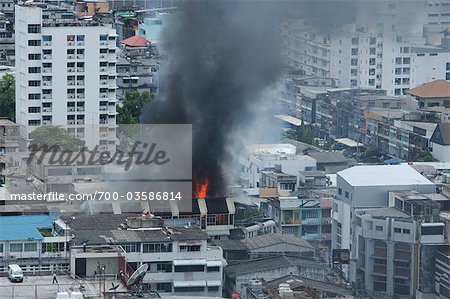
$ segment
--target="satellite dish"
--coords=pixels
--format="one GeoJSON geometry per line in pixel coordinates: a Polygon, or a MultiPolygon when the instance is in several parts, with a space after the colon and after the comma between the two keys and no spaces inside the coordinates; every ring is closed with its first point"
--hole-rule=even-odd
{"type": "Polygon", "coordinates": [[[127,281],[126,286],[127,284],[127,288],[131,288],[133,286],[138,286],[142,281],[148,269],[148,264],[144,264],[138,268],[129,278],[127,281]]]}

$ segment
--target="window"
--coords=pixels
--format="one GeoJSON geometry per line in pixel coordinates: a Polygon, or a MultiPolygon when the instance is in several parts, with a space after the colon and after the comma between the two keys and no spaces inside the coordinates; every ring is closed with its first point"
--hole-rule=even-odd
{"type": "Polygon", "coordinates": [[[217,286],[208,286],[208,292],[217,292],[219,291],[219,287],[217,286]]]}
{"type": "Polygon", "coordinates": [[[180,248],[180,252],[187,252],[200,251],[201,246],[199,245],[181,245],[180,248]]]}
{"type": "Polygon", "coordinates": [[[28,94],[28,100],[40,100],[41,98],[41,94],[37,93],[30,93],[32,94],[28,94]]]}
{"type": "Polygon", "coordinates": [[[351,55],[357,55],[358,53],[358,48],[352,48],[351,51],[351,55]]]}
{"type": "Polygon", "coordinates": [[[410,64],[410,58],[403,58],[403,64],[410,64]]]}
{"type": "Polygon", "coordinates": [[[175,272],[204,272],[204,265],[186,265],[184,266],[175,266],[175,272]]]}
{"type": "Polygon", "coordinates": [[[372,69],[369,69],[369,75],[371,76],[375,75],[376,70],[374,68],[370,68],[372,69]]]}
{"type": "Polygon", "coordinates": [[[381,226],[377,226],[375,227],[376,231],[383,231],[383,227],[381,226]]]}
{"type": "Polygon", "coordinates": [[[359,70],[355,69],[351,69],[351,76],[357,76],[357,71],[359,70]]]}
{"type": "Polygon", "coordinates": [[[446,80],[450,80],[450,72],[447,72],[446,75],[446,80]]]}
{"type": "Polygon", "coordinates": [[[22,251],[23,244],[21,243],[10,243],[10,252],[22,252],[23,250],[22,251]]]}
{"type": "Polygon", "coordinates": [[[32,87],[36,87],[40,86],[40,81],[38,80],[29,80],[28,82],[28,86],[32,87]]]}
{"type": "Polygon", "coordinates": [[[160,292],[172,292],[172,283],[157,283],[156,288],[157,291],[160,292]]]}
{"type": "Polygon", "coordinates": [[[368,82],[369,86],[374,86],[375,84],[375,79],[369,79],[368,82]]]}
{"type": "Polygon", "coordinates": [[[108,49],[106,48],[102,48],[99,50],[100,54],[104,54],[108,52],[108,49]]]}
{"type": "Polygon", "coordinates": [[[75,49],[67,49],[67,54],[70,55],[75,54],[75,49]]]}
{"type": "Polygon", "coordinates": [[[345,191],[345,197],[348,198],[349,198],[349,192],[347,191],[345,191]]]}
{"type": "Polygon", "coordinates": [[[50,35],[43,35],[42,38],[43,42],[51,42],[52,40],[52,36],[50,35]]]}
{"type": "Polygon", "coordinates": [[[41,25],[39,24],[28,24],[28,33],[41,33],[41,25]]]}
{"type": "Polygon", "coordinates": [[[421,229],[421,235],[443,235],[444,231],[444,226],[422,226],[421,229]]]}
{"type": "Polygon", "coordinates": [[[174,292],[202,292],[204,291],[204,287],[175,287],[174,290],[174,292]]]}
{"type": "Polygon", "coordinates": [[[401,233],[402,232],[401,228],[394,228],[394,233],[401,233]]]}
{"type": "Polygon", "coordinates": [[[67,41],[69,42],[73,42],[75,39],[75,35],[67,35],[67,41]]]}
{"type": "Polygon", "coordinates": [[[401,78],[396,78],[395,81],[395,85],[401,85],[401,78]]]}
{"type": "Polygon", "coordinates": [[[395,64],[402,64],[402,58],[401,57],[397,57],[396,59],[395,57],[395,64]]]}
{"type": "Polygon", "coordinates": [[[220,272],[220,267],[207,267],[207,272],[220,272]]]}
{"type": "Polygon", "coordinates": [[[41,58],[41,54],[28,54],[28,60],[40,60],[41,58]]]}
{"type": "Polygon", "coordinates": [[[370,58],[369,61],[369,65],[375,65],[376,63],[376,59],[374,58],[370,58]]]}
{"type": "Polygon", "coordinates": [[[84,41],[85,37],[84,35],[77,35],[77,41],[84,41]]]}
{"type": "Polygon", "coordinates": [[[370,48],[370,53],[369,51],[370,55],[375,55],[376,53],[376,48],[370,48]]]}
{"type": "Polygon", "coordinates": [[[28,112],[31,113],[40,113],[41,109],[40,107],[28,107],[28,112]]]}
{"type": "Polygon", "coordinates": [[[401,75],[402,68],[395,68],[395,75],[401,75]]]}
{"type": "Polygon", "coordinates": [[[52,50],[50,49],[44,49],[43,52],[44,55],[51,55],[52,54],[52,50]]]}
{"type": "Polygon", "coordinates": [[[338,194],[341,195],[342,195],[342,189],[340,188],[338,188],[338,194]]]}
{"type": "Polygon", "coordinates": [[[83,55],[85,53],[84,49],[77,49],[77,54],[79,54],[83,55]]]}
{"type": "Polygon", "coordinates": [[[27,252],[32,252],[37,251],[37,243],[25,243],[24,246],[24,251],[27,252]]]}
{"type": "Polygon", "coordinates": [[[28,46],[39,46],[41,45],[41,41],[39,40],[28,40],[28,46]]]}
{"type": "MultiPolygon", "coordinates": [[[[122,247],[127,253],[134,252],[140,252],[140,244],[138,243],[132,243],[130,244],[126,244],[122,245],[122,247]]],[[[68,114],[68,120],[69,118],[70,114],[69,116],[68,114]]]]}
{"type": "Polygon", "coordinates": [[[446,70],[449,71],[450,71],[450,63],[446,63],[446,70]]]}
{"type": "Polygon", "coordinates": [[[351,42],[353,46],[354,45],[358,45],[358,38],[352,38],[351,42]]]}
{"type": "Polygon", "coordinates": [[[144,243],[143,246],[143,253],[147,253],[164,252],[172,252],[172,244],[170,243],[168,244],[164,243],[158,244],[148,243],[144,243]]]}
{"type": "Polygon", "coordinates": [[[108,36],[106,35],[100,35],[99,38],[100,41],[107,41],[108,40],[108,36]]]}
{"type": "Polygon", "coordinates": [[[28,69],[28,73],[39,73],[41,72],[41,68],[39,67],[29,67],[28,69]]]}
{"type": "Polygon", "coordinates": [[[39,120],[29,120],[28,123],[29,126],[39,126],[41,123],[41,121],[39,120]]]}
{"type": "Polygon", "coordinates": [[[351,66],[357,66],[358,64],[358,59],[354,58],[355,59],[351,59],[351,66]]]}
{"type": "Polygon", "coordinates": [[[370,45],[375,45],[376,43],[376,38],[375,37],[371,37],[370,40],[370,45]]]}

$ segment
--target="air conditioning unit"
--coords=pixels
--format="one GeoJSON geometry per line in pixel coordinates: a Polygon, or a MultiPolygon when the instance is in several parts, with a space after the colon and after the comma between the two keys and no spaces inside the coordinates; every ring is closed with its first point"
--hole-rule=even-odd
{"type": "Polygon", "coordinates": [[[42,108],[42,111],[45,112],[50,112],[50,108],[42,108]]]}
{"type": "Polygon", "coordinates": [[[75,57],[75,55],[68,55],[67,58],[70,59],[74,59],[75,57]]]}
{"type": "Polygon", "coordinates": [[[74,72],[74,70],[72,69],[68,69],[68,72],[74,72]]]}
{"type": "Polygon", "coordinates": [[[69,107],[68,110],[70,112],[74,112],[75,110],[75,108],[71,107],[69,107]]]}
{"type": "Polygon", "coordinates": [[[49,86],[50,84],[50,82],[45,82],[44,80],[43,85],[45,86],[49,86]]]}
{"type": "Polygon", "coordinates": [[[73,120],[71,120],[69,121],[68,122],[69,125],[74,125],[75,123],[75,121],[73,120]]]}
{"type": "Polygon", "coordinates": [[[68,85],[75,85],[75,82],[68,82],[68,85]]]}
{"type": "Polygon", "coordinates": [[[84,85],[84,82],[79,81],[78,80],[77,85],[84,85]]]}
{"type": "Polygon", "coordinates": [[[71,99],[75,98],[75,96],[71,94],[72,95],[68,95],[68,98],[71,99]]]}

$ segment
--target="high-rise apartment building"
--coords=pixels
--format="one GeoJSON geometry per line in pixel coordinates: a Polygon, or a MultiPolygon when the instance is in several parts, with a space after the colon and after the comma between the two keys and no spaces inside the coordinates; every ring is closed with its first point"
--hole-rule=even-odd
{"type": "Polygon", "coordinates": [[[16,121],[20,126],[21,140],[25,142],[29,139],[29,133],[41,125],[61,125],[78,138],[84,140],[89,148],[99,144],[100,150],[115,149],[116,107],[116,34],[114,29],[109,25],[90,20],[78,20],[74,13],[58,7],[26,5],[16,5],[16,121]]]}
{"type": "Polygon", "coordinates": [[[450,68],[450,39],[442,30],[437,31],[430,27],[431,16],[438,14],[440,26],[450,22],[450,13],[433,13],[436,4],[429,6],[419,1],[414,1],[407,4],[398,2],[374,11],[373,16],[363,17],[364,13],[360,11],[360,16],[356,19],[322,32],[310,27],[304,20],[292,18],[284,20],[283,29],[285,54],[289,67],[302,73],[307,76],[314,76],[334,78],[338,87],[356,87],[380,89],[386,90],[388,95],[404,95],[409,89],[434,80],[450,80],[450,75],[446,76],[450,68]],[[416,11],[429,11],[429,13],[420,13],[416,11]]]}

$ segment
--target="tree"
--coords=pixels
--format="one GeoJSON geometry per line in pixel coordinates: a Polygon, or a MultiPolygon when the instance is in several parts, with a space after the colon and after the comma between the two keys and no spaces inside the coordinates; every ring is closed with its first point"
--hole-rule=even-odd
{"type": "Polygon", "coordinates": [[[30,135],[30,139],[33,139],[30,143],[30,149],[36,148],[37,150],[42,149],[49,148],[50,151],[53,150],[49,147],[58,146],[58,150],[64,151],[62,150],[71,151],[80,151],[84,145],[84,141],[78,139],[74,136],[70,134],[64,129],[62,127],[54,126],[43,126],[34,130],[30,135]]]}
{"type": "Polygon", "coordinates": [[[365,150],[364,155],[367,158],[369,158],[377,157],[381,154],[379,153],[377,148],[373,146],[370,146],[365,150]]]}
{"type": "Polygon", "coordinates": [[[154,95],[147,91],[140,93],[134,90],[135,91],[128,91],[125,93],[125,97],[123,101],[123,105],[121,107],[117,107],[118,116],[117,117],[117,124],[137,124],[140,122],[140,118],[143,108],[154,100],[154,95]]]}
{"type": "Polygon", "coordinates": [[[423,150],[419,155],[414,161],[415,162],[433,162],[437,161],[432,155],[430,151],[428,150],[423,150]]]}
{"type": "Polygon", "coordinates": [[[15,80],[13,76],[7,73],[0,82],[0,117],[4,117],[15,121],[15,80]]]}

